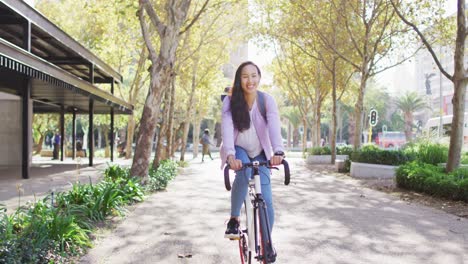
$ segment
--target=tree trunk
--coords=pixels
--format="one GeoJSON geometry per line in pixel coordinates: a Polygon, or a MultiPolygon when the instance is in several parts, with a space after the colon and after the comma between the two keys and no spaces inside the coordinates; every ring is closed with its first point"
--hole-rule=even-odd
{"type": "Polygon", "coordinates": [[[193,138],[193,157],[194,159],[197,158],[198,154],[198,150],[200,135],[200,123],[199,118],[196,114],[195,117],[193,121],[193,134],[192,132],[193,138]]]}
{"type": "Polygon", "coordinates": [[[362,71],[364,72],[361,72],[361,78],[360,87],[358,93],[358,97],[357,101],[355,105],[354,118],[355,118],[354,123],[355,123],[354,130],[354,134],[353,145],[354,149],[358,149],[361,145],[362,129],[363,129],[362,125],[363,117],[362,119],[363,113],[363,103],[366,86],[366,82],[368,77],[366,71],[362,71]]]}
{"type": "Polygon", "coordinates": [[[146,177],[148,172],[149,166],[149,161],[151,156],[153,143],[153,137],[155,130],[159,114],[159,110],[161,103],[159,98],[155,98],[155,97],[150,90],[150,94],[147,98],[143,111],[136,143],[136,147],[131,170],[131,175],[134,176],[146,177]]]}
{"type": "Polygon", "coordinates": [[[315,146],[322,146],[320,145],[321,139],[321,101],[317,101],[316,105],[315,116],[315,125],[316,135],[315,142],[312,144],[315,146]]]}
{"type": "Polygon", "coordinates": [[[294,127],[293,130],[293,137],[292,144],[293,142],[293,147],[297,147],[298,146],[299,138],[299,131],[298,127],[294,127]]]}
{"type": "Polygon", "coordinates": [[[413,118],[412,113],[406,113],[404,114],[405,124],[405,137],[407,142],[411,142],[412,140],[412,134],[413,122],[413,118]]]}
{"type": "MultiPolygon", "coordinates": [[[[194,59],[192,71],[191,89],[189,94],[189,98],[186,111],[187,115],[186,117],[183,131],[184,131],[182,143],[181,157],[180,160],[183,161],[185,157],[184,157],[186,150],[188,140],[188,136],[191,120],[192,122],[192,117],[195,116],[193,107],[195,99],[196,81],[196,76],[198,68],[199,58],[200,57],[195,57],[194,59]]],[[[195,140],[195,137],[193,137],[193,146],[192,153],[195,153],[195,149],[199,150],[198,149],[198,140],[195,140]]]]}
{"type": "Polygon", "coordinates": [[[303,119],[302,124],[303,122],[303,127],[302,142],[303,146],[302,144],[302,150],[305,154],[307,147],[307,131],[308,129],[307,124],[307,120],[305,119],[303,119]]]}
{"type": "Polygon", "coordinates": [[[190,6],[190,1],[181,1],[178,3],[172,0],[167,3],[166,10],[168,13],[168,22],[165,26],[160,20],[150,3],[146,0],[140,0],[140,4],[138,14],[145,42],[150,54],[151,63],[150,72],[150,88],[145,102],[136,144],[136,148],[131,170],[131,176],[147,177],[152,147],[152,141],[158,119],[162,96],[166,90],[170,87],[174,75],[173,71],[176,60],[176,50],[179,44],[179,40],[180,36],[179,32],[182,25],[186,18],[187,12],[190,6]],[[143,14],[143,9],[148,13],[153,26],[157,29],[159,36],[159,54],[154,49],[153,44],[147,27],[146,20],[143,14]]]}
{"type": "MultiPolygon", "coordinates": [[[[187,121],[186,120],[183,124],[183,128],[182,143],[180,159],[180,161],[184,161],[185,159],[185,155],[187,147],[188,136],[190,125],[191,124],[187,121]]],[[[195,144],[192,145],[195,147],[195,144]]]]}
{"type": "Polygon", "coordinates": [[[338,135],[337,135],[339,139],[339,142],[342,142],[343,140],[343,112],[341,107],[341,103],[338,103],[337,101],[336,108],[336,121],[337,125],[336,130],[339,131],[338,135]]]}
{"type": "Polygon", "coordinates": [[[174,138],[174,142],[172,150],[171,157],[175,157],[175,152],[180,149],[181,149],[182,143],[183,125],[183,123],[180,123],[179,126],[175,132],[173,138],[174,138]]]}
{"type": "Polygon", "coordinates": [[[39,154],[40,154],[42,150],[42,147],[44,139],[44,134],[41,134],[40,137],[38,144],[37,142],[36,152],[34,153],[39,154]]]}
{"type": "Polygon", "coordinates": [[[454,95],[452,100],[453,108],[453,113],[452,128],[450,140],[449,153],[446,169],[449,173],[460,166],[460,162],[462,145],[464,140],[463,136],[466,87],[468,80],[464,64],[465,56],[465,42],[467,34],[466,25],[465,0],[458,0],[457,5],[457,33],[454,57],[454,72],[453,76],[454,90],[454,95]]]}
{"type": "Polygon", "coordinates": [[[133,145],[134,138],[135,124],[134,115],[130,115],[128,118],[127,133],[125,151],[125,157],[126,159],[130,159],[132,156],[133,148],[132,143],[133,145]]]}
{"type": "Polygon", "coordinates": [[[166,158],[170,159],[172,156],[172,149],[174,142],[173,143],[174,117],[174,111],[175,91],[175,77],[171,85],[169,100],[169,109],[168,118],[167,123],[168,121],[166,135],[167,142],[166,149],[165,154],[166,152],[166,158]]]}
{"type": "Polygon", "coordinates": [[[110,156],[110,143],[108,134],[109,130],[107,126],[103,126],[101,130],[102,134],[104,137],[105,146],[105,150],[104,155],[105,153],[105,158],[109,158],[110,156]]]}
{"type": "Polygon", "coordinates": [[[331,134],[330,142],[331,154],[331,164],[335,164],[336,156],[336,144],[337,122],[337,97],[336,92],[337,88],[336,77],[336,58],[333,62],[332,69],[332,113],[331,134]]]}
{"type": "Polygon", "coordinates": [[[455,83],[454,81],[455,90],[454,95],[452,100],[453,106],[453,114],[452,127],[450,139],[449,153],[446,170],[450,172],[459,167],[460,164],[461,152],[464,139],[463,133],[464,125],[464,115],[465,107],[466,87],[467,83],[466,79],[462,80],[455,78],[455,83]]]}
{"type": "MultiPolygon", "coordinates": [[[[159,168],[160,161],[166,158],[165,148],[163,145],[164,139],[166,138],[166,134],[168,125],[168,120],[169,112],[168,110],[169,106],[170,94],[170,90],[165,91],[164,100],[164,104],[162,113],[163,113],[159,127],[158,132],[156,139],[156,145],[155,154],[152,167],[155,169],[159,168]]],[[[166,142],[167,144],[167,139],[166,142]]]]}

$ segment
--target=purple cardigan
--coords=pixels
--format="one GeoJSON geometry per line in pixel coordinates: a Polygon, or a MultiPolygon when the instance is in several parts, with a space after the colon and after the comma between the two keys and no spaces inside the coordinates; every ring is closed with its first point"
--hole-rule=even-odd
{"type": "MultiPolygon", "coordinates": [[[[279,114],[278,108],[275,101],[271,95],[264,93],[266,113],[268,123],[264,121],[260,111],[257,106],[256,102],[253,107],[252,121],[256,130],[262,147],[268,160],[269,160],[276,151],[284,151],[282,146],[281,129],[279,114]]],[[[228,155],[235,155],[235,144],[239,132],[234,126],[230,109],[230,97],[226,96],[223,101],[222,114],[222,143],[220,147],[220,154],[222,163],[221,168],[224,166],[228,155]]]]}

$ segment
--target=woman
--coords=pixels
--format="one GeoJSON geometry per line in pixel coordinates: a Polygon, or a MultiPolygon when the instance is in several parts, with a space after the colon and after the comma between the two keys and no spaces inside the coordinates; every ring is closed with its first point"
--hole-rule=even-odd
{"type": "MultiPolygon", "coordinates": [[[[266,121],[263,117],[257,104],[257,90],[261,77],[260,69],[253,63],[248,61],[241,64],[236,72],[231,96],[226,96],[223,101],[222,118],[222,135],[223,143],[221,147],[221,160],[229,165],[236,173],[231,192],[231,216],[224,236],[231,239],[239,237],[239,218],[242,205],[248,190],[248,180],[252,175],[252,169],[242,169],[242,164],[256,160],[261,161],[270,160],[272,165],[280,165],[284,155],[280,130],[280,122],[278,109],[275,100],[269,95],[264,93],[264,101],[266,112],[266,121]]],[[[262,193],[267,205],[269,220],[273,228],[274,216],[269,168],[261,167],[260,172],[262,187],[262,193]]]]}

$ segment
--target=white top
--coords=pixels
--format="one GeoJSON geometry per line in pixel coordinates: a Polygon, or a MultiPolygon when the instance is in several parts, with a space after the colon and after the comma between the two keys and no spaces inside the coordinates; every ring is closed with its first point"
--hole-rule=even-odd
{"type": "MultiPolygon", "coordinates": [[[[245,149],[247,153],[250,158],[253,158],[259,155],[263,150],[259,139],[255,128],[252,119],[252,110],[249,111],[250,117],[250,125],[249,129],[242,131],[244,132],[239,132],[238,136],[236,140],[236,145],[237,145],[245,149]]],[[[252,109],[254,108],[253,106],[252,109]]]]}

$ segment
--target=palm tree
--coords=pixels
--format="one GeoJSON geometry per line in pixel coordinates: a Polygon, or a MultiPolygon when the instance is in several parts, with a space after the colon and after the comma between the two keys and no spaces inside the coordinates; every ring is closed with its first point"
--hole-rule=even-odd
{"type": "Polygon", "coordinates": [[[396,104],[399,109],[403,112],[405,124],[405,133],[406,141],[409,142],[412,140],[412,131],[414,118],[413,115],[414,112],[421,110],[427,107],[426,103],[425,103],[424,99],[415,92],[408,92],[400,98],[398,98],[396,104]]]}
{"type": "MultiPolygon", "coordinates": [[[[298,109],[294,107],[284,107],[281,115],[288,120],[290,125],[291,125],[293,130],[292,132],[293,142],[293,146],[297,146],[298,145],[299,137],[299,128],[301,121],[301,117],[300,113],[298,109]]],[[[286,147],[289,147],[290,141],[290,132],[288,128],[288,146],[286,147]]],[[[305,147],[305,143],[304,141],[304,145],[305,147]]]]}

